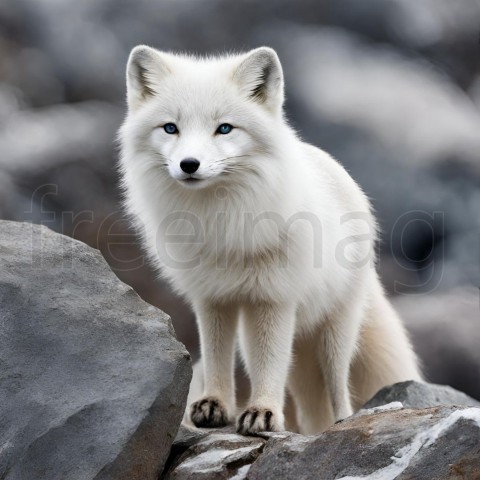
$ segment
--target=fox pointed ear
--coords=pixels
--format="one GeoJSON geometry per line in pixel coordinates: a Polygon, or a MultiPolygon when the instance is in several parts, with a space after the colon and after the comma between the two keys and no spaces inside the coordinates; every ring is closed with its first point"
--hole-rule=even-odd
{"type": "Polygon", "coordinates": [[[281,108],[284,98],[284,87],[282,67],[275,51],[268,47],[261,47],[248,52],[234,73],[234,79],[238,84],[243,92],[249,97],[273,110],[281,108]]]}
{"type": "Polygon", "coordinates": [[[129,57],[127,65],[127,101],[130,109],[134,109],[141,105],[141,103],[156,93],[156,88],[164,77],[170,73],[167,63],[167,55],[157,50],[147,46],[139,45],[132,50],[129,57]]]}

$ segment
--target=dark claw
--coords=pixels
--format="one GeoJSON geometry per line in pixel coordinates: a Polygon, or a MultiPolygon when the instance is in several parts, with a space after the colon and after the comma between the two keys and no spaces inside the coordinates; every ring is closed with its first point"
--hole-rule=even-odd
{"type": "Polygon", "coordinates": [[[218,399],[211,397],[206,398],[192,404],[191,409],[191,420],[198,428],[216,428],[225,426],[228,422],[228,418],[226,409],[218,399]]]}
{"type": "Polygon", "coordinates": [[[271,430],[271,419],[273,415],[273,413],[269,410],[268,410],[265,415],[266,425],[266,430],[269,431],[271,430]]]}
{"type": "Polygon", "coordinates": [[[270,431],[277,431],[278,429],[275,423],[275,417],[272,411],[259,408],[251,407],[244,411],[238,419],[237,426],[237,432],[244,435],[255,435],[261,432],[270,431]]]}

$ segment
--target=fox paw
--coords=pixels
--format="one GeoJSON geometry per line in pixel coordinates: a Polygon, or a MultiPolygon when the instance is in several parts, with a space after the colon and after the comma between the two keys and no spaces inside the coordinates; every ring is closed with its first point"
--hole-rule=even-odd
{"type": "Polygon", "coordinates": [[[255,435],[260,432],[271,431],[284,431],[283,420],[283,415],[276,414],[274,410],[266,408],[249,407],[243,412],[238,419],[237,424],[237,433],[244,435],[255,435]]]}
{"type": "Polygon", "coordinates": [[[190,413],[192,422],[198,427],[203,428],[216,428],[226,426],[228,422],[227,410],[221,401],[214,397],[206,397],[192,404],[190,413]]]}

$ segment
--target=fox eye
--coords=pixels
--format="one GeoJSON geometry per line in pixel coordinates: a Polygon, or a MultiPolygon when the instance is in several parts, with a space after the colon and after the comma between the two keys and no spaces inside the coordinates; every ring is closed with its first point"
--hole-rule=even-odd
{"type": "Polygon", "coordinates": [[[231,125],[227,123],[223,123],[225,124],[222,124],[217,128],[216,133],[223,134],[227,134],[231,132],[234,127],[231,125]]]}
{"type": "Polygon", "coordinates": [[[176,125],[173,123],[168,123],[163,126],[164,130],[167,134],[174,134],[178,133],[178,129],[176,125]]]}

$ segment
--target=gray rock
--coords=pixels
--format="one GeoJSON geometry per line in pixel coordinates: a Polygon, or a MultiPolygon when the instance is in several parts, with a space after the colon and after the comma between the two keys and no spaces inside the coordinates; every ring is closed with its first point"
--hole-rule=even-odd
{"type": "Polygon", "coordinates": [[[262,434],[261,438],[243,437],[230,433],[231,429],[204,431],[182,429],[175,441],[168,467],[162,479],[220,479],[277,480],[281,479],[312,480],[330,480],[337,479],[348,480],[426,479],[475,478],[480,468],[480,458],[477,453],[480,446],[480,409],[449,406],[424,409],[390,409],[366,415],[351,417],[318,435],[305,436],[286,432],[262,434]]]}
{"type": "Polygon", "coordinates": [[[8,480],[57,480],[116,479],[135,480],[156,479],[163,466],[183,415],[191,373],[190,358],[184,347],[175,339],[170,320],[166,315],[142,301],[135,292],[117,279],[98,252],[79,242],[54,233],[44,227],[2,221],[0,228],[0,478],[8,480]]]}
{"type": "Polygon", "coordinates": [[[376,395],[365,404],[363,408],[368,409],[380,406],[394,402],[401,402],[404,408],[426,408],[444,405],[480,406],[480,402],[457,390],[449,386],[431,384],[412,381],[406,381],[382,388],[376,395]]]}
{"type": "Polygon", "coordinates": [[[332,427],[321,435],[304,437],[296,435],[276,442],[271,446],[267,443],[263,455],[253,463],[248,472],[248,480],[265,480],[285,478],[294,478],[298,480],[323,479],[359,480],[363,478],[373,480],[406,479],[426,479],[475,478],[480,468],[478,453],[480,445],[480,408],[435,407],[430,409],[414,410],[404,409],[351,418],[332,427]]]}
{"type": "Polygon", "coordinates": [[[251,465],[261,453],[267,440],[257,437],[247,437],[236,434],[233,427],[228,427],[216,430],[192,429],[182,426],[172,447],[172,452],[162,479],[195,480],[226,479],[230,478],[243,479],[251,465]]]}

